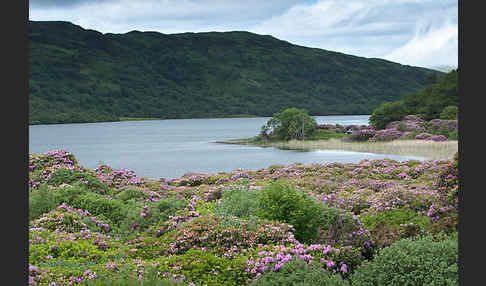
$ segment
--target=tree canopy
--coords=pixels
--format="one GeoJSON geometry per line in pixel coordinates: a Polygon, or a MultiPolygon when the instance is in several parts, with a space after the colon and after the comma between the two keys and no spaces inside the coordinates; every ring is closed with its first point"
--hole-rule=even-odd
{"type": "Polygon", "coordinates": [[[275,113],[271,119],[264,125],[262,127],[260,136],[263,138],[269,138],[281,140],[293,140],[291,139],[303,140],[307,139],[317,129],[318,125],[314,118],[310,116],[307,110],[295,108],[289,108],[280,113],[275,113]]]}

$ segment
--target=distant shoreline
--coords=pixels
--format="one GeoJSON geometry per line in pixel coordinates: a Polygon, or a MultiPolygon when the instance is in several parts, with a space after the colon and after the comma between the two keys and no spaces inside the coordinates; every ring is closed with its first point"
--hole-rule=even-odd
{"type": "Polygon", "coordinates": [[[345,142],[341,140],[333,138],[326,140],[316,140],[300,141],[296,140],[272,142],[265,142],[267,143],[253,141],[252,138],[245,138],[241,139],[237,139],[219,140],[214,143],[244,145],[250,145],[262,147],[272,147],[280,149],[291,150],[311,151],[318,150],[338,150],[391,155],[403,155],[423,157],[432,160],[451,159],[458,150],[458,141],[456,140],[438,142],[426,140],[396,140],[385,142],[345,142]]]}
{"type": "MultiPolygon", "coordinates": [[[[28,126],[43,125],[68,124],[96,123],[122,122],[125,121],[140,121],[161,120],[165,120],[188,119],[222,119],[245,118],[269,118],[272,116],[264,116],[245,114],[237,114],[233,115],[226,115],[207,117],[180,118],[166,118],[144,117],[120,117],[119,120],[94,121],[72,122],[64,122],[48,123],[36,121],[28,122],[28,126]]],[[[313,117],[336,116],[370,116],[370,114],[332,114],[328,115],[310,115],[313,117]]]]}

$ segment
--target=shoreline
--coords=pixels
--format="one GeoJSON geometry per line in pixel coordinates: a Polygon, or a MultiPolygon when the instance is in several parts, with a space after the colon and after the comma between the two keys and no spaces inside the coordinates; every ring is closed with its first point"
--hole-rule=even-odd
{"type": "Polygon", "coordinates": [[[385,142],[345,142],[341,140],[333,138],[326,140],[315,140],[303,141],[293,140],[285,142],[283,141],[263,143],[252,141],[252,138],[245,138],[241,139],[237,139],[219,140],[214,143],[226,144],[247,145],[263,147],[272,147],[287,150],[309,151],[322,150],[337,150],[390,155],[403,155],[423,157],[429,160],[451,159],[458,150],[458,141],[454,140],[439,142],[423,140],[396,140],[385,142]]]}

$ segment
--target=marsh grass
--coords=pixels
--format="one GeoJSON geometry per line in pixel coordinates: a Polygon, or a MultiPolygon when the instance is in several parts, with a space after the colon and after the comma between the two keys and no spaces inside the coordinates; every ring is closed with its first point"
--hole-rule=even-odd
{"type": "Polygon", "coordinates": [[[272,142],[257,142],[250,139],[235,139],[221,142],[219,143],[244,144],[255,145],[265,147],[273,147],[281,149],[309,151],[318,150],[340,150],[391,155],[398,155],[423,157],[429,160],[450,159],[458,150],[458,141],[456,140],[439,142],[422,140],[396,140],[385,142],[348,142],[333,138],[326,140],[316,140],[302,141],[296,140],[272,142]]]}

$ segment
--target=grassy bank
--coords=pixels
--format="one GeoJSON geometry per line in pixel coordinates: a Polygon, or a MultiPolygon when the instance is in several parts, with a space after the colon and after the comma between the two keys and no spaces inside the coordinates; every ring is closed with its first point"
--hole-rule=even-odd
{"type": "Polygon", "coordinates": [[[247,139],[234,139],[223,141],[218,141],[218,143],[235,144],[252,145],[266,147],[273,147],[281,149],[300,150],[344,150],[349,151],[373,153],[391,155],[401,155],[418,156],[433,160],[442,159],[450,159],[458,150],[458,140],[440,142],[421,140],[395,140],[387,142],[347,142],[334,138],[327,140],[317,140],[301,141],[297,140],[270,142],[255,141],[251,138],[247,139]]]}

